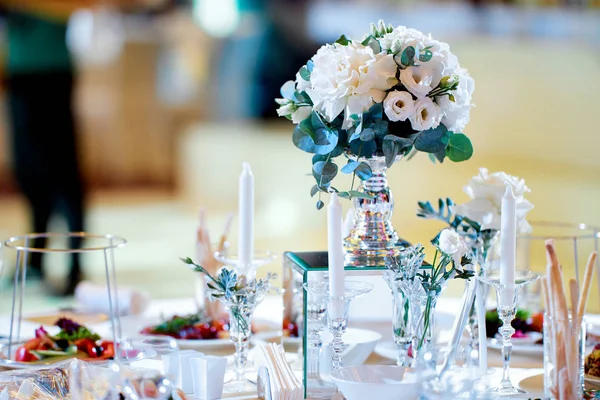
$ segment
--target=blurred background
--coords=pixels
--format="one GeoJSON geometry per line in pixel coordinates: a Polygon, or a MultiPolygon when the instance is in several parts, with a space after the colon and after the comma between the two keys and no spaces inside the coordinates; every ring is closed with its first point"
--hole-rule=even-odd
{"type": "MultiPolygon", "coordinates": [[[[251,163],[256,183],[256,247],[278,251],[326,250],[326,212],[316,210],[309,192],[312,185],[310,156],[296,149],[291,142],[292,124],[276,117],[274,98],[279,96],[279,87],[296,73],[323,43],[334,40],[342,34],[359,39],[382,16],[388,24],[412,26],[446,42],[477,82],[471,119],[466,131],[476,148],[473,158],[466,163],[434,165],[423,154],[393,167],[388,176],[396,198],[395,226],[401,235],[414,243],[428,243],[442,226],[416,218],[417,201],[449,196],[459,203],[467,199],[461,189],[481,167],[524,177],[531,191],[528,198],[535,206],[528,219],[600,225],[600,132],[598,125],[600,82],[600,0],[446,1],[378,0],[138,0],[98,2],[69,0],[74,5],[55,14],[57,0],[4,1],[0,26],[5,82],[0,98],[4,112],[0,114],[0,228],[3,238],[32,231],[27,201],[17,184],[10,117],[11,54],[28,41],[11,42],[11,18],[15,12],[55,21],[58,13],[66,25],[66,45],[75,62],[74,110],[78,153],[84,190],[85,230],[97,233],[111,233],[125,237],[130,243],[116,253],[119,284],[146,289],[155,298],[193,296],[192,274],[177,258],[193,254],[199,207],[207,209],[207,224],[215,241],[221,233],[228,212],[237,211],[237,186],[243,160],[251,163]]],[[[29,306],[54,307],[70,300],[56,295],[68,280],[69,264],[46,260],[44,270],[52,289],[32,283],[29,306]]],[[[103,266],[83,259],[81,278],[103,282],[103,266]]],[[[43,96],[49,108],[54,102],[51,88],[32,88],[29,96],[43,96]]],[[[5,249],[4,289],[9,289],[13,256],[5,249]]],[[[62,219],[53,217],[47,230],[64,232],[70,228],[62,219]]],[[[600,312],[598,286],[593,287],[589,309],[600,312]]],[[[573,274],[572,255],[564,253],[564,274],[573,274]]],[[[49,139],[58,135],[56,125],[45,123],[49,139]]],[[[66,155],[61,146],[52,141],[57,158],[66,155]]],[[[236,246],[237,226],[235,219],[230,240],[236,246]]],[[[459,295],[463,284],[453,288],[448,295],[459,295]]],[[[542,254],[535,269],[542,271],[545,265],[542,254]]],[[[47,46],[45,60],[55,56],[47,46]]],[[[282,257],[269,268],[277,270],[282,257]]]]}

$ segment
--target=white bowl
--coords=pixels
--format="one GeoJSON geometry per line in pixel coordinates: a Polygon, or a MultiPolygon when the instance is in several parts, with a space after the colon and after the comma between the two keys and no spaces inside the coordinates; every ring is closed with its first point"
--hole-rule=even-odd
{"type": "MultiPolygon", "coordinates": [[[[348,328],[343,337],[343,341],[346,346],[343,353],[343,367],[360,366],[366,361],[373,351],[377,343],[382,337],[380,334],[374,331],[364,329],[348,328]]],[[[322,335],[322,340],[323,346],[320,359],[321,361],[321,373],[328,374],[331,370],[331,364],[332,350],[329,344],[332,339],[332,334],[325,330],[322,335]]]]}
{"type": "Polygon", "coordinates": [[[335,371],[331,375],[331,377],[347,400],[364,400],[368,399],[387,400],[415,400],[419,399],[420,385],[416,374],[412,369],[396,366],[372,365],[365,365],[356,367],[345,367],[335,371]]]}

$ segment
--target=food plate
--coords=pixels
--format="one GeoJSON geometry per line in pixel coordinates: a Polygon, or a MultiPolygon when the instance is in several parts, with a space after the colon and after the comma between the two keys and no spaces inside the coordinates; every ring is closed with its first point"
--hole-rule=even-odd
{"type": "Polygon", "coordinates": [[[597,377],[589,375],[585,375],[584,377],[586,389],[596,389],[600,390],[600,377],[597,377]]]}
{"type": "MultiPolygon", "coordinates": [[[[526,338],[512,338],[512,342],[513,346],[512,350],[513,354],[518,354],[532,356],[538,356],[543,357],[544,349],[543,344],[536,344],[536,342],[542,338],[542,334],[535,332],[530,332],[526,338]]],[[[502,347],[501,339],[496,338],[487,338],[487,347],[494,350],[501,351],[502,347]]]]}
{"type": "MultiPolygon", "coordinates": [[[[518,385],[519,388],[528,392],[539,393],[544,392],[544,374],[537,374],[524,379],[519,382],[518,385]]],[[[584,376],[585,387],[587,390],[592,389],[600,390],[600,378],[588,375],[584,376]]]]}

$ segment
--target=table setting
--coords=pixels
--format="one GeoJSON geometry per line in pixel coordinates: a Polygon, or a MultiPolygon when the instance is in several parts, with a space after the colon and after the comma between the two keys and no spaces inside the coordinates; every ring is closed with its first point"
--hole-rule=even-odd
{"type": "Polygon", "coordinates": [[[144,291],[119,286],[116,277],[118,249],[128,242],[116,235],[39,233],[15,236],[4,241],[4,249],[14,253],[16,271],[11,293],[10,316],[2,316],[0,347],[0,399],[189,399],[334,400],[459,399],[579,399],[600,397],[600,317],[587,312],[589,292],[599,290],[598,228],[587,224],[527,221],[532,208],[524,178],[480,168],[463,189],[470,201],[458,205],[449,197],[415,203],[415,216],[421,224],[438,224],[439,232],[427,243],[413,243],[394,229],[392,219],[395,202],[385,171],[423,152],[443,171],[444,163],[469,161],[475,149],[463,131],[470,118],[474,81],[447,44],[409,27],[387,25],[380,20],[361,38],[340,37],[336,42],[324,45],[281,89],[277,113],[293,122],[292,145],[311,155],[311,194],[327,228],[326,251],[288,251],[282,254],[255,248],[254,177],[250,163],[243,163],[239,179],[238,213],[229,215],[216,243],[207,229],[208,210],[200,210],[193,251],[172,261],[176,268],[185,268],[196,285],[195,295],[178,299],[152,299],[144,291]],[[104,262],[105,283],[82,282],[75,290],[75,307],[36,315],[23,313],[28,255],[35,252],[90,253],[104,262]],[[369,319],[369,309],[380,309],[382,296],[392,300],[386,319],[369,319]],[[33,248],[32,243],[41,236],[60,243],[48,249],[33,248]],[[239,219],[237,240],[229,237],[233,217],[239,219]],[[463,289],[460,299],[447,294],[449,284],[463,289]],[[350,187],[343,189],[337,175],[341,172],[351,178],[350,187]],[[350,200],[353,208],[344,219],[342,201],[350,200]],[[78,248],[65,245],[77,238],[78,248]]]}

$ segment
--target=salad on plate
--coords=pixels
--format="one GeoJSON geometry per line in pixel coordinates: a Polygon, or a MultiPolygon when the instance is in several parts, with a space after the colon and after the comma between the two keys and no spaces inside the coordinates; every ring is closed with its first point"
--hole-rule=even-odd
{"type": "Polygon", "coordinates": [[[69,358],[78,358],[88,361],[114,359],[114,342],[101,339],[99,335],[91,331],[86,327],[66,318],[60,318],[54,325],[61,330],[56,334],[52,335],[42,326],[35,330],[35,337],[18,347],[14,356],[14,361],[30,363],[39,362],[51,362],[58,361],[69,358]]]}

